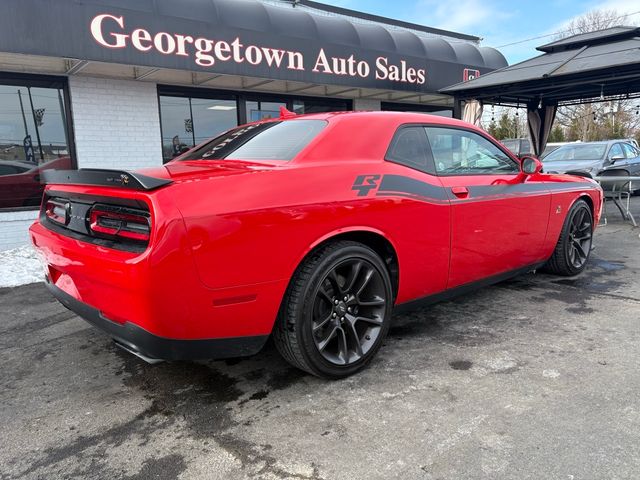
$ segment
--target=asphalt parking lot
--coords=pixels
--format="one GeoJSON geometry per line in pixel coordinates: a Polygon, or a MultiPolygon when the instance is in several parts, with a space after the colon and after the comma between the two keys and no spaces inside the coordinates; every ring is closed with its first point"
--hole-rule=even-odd
{"type": "MultiPolygon", "coordinates": [[[[611,212],[610,223],[596,232],[596,247],[588,270],[578,278],[566,279],[540,274],[528,274],[456,300],[397,317],[386,344],[369,369],[344,381],[326,382],[296,371],[279,358],[273,347],[250,359],[201,363],[167,363],[151,366],[118,349],[104,336],[58,304],[39,283],[0,291],[0,478],[258,479],[628,479],[640,476],[640,275],[640,230],[625,224],[611,212]]],[[[635,210],[640,218],[640,198],[635,197],[635,210]]]]}

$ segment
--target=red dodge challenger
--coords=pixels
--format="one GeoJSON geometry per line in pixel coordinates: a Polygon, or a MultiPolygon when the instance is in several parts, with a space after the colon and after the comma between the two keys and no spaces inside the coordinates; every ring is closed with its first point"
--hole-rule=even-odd
{"type": "Polygon", "coordinates": [[[341,378],[362,369],[380,348],[395,310],[440,300],[541,267],[559,275],[576,275],[585,268],[591,249],[593,231],[601,215],[602,191],[592,180],[574,176],[543,174],[537,158],[518,159],[482,130],[460,121],[421,114],[381,112],[332,113],[295,116],[284,111],[281,118],[240,126],[198,146],[162,167],[126,172],[105,170],[43,171],[47,183],[39,219],[29,232],[45,263],[48,289],[66,306],[113,337],[118,345],[148,361],[220,358],[257,354],[271,334],[279,351],[292,365],[323,378],[341,378]]]}

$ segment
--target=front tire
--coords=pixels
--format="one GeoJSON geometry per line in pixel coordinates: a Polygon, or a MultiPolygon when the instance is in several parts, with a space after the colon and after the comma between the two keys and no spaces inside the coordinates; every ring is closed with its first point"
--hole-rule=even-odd
{"type": "Polygon", "coordinates": [[[293,276],[283,302],[274,331],[275,345],[283,357],[294,366],[322,378],[337,379],[352,375],[366,366],[380,348],[389,328],[393,298],[390,275],[382,259],[370,248],[362,244],[350,241],[336,241],[320,248],[305,259],[293,276]]]}
{"type": "Polygon", "coordinates": [[[557,244],[553,254],[544,267],[545,270],[556,275],[569,276],[573,276],[582,272],[586,266],[590,255],[592,243],[593,231],[593,217],[590,209],[587,203],[583,200],[577,200],[570,210],[566,218],[557,244]]]}

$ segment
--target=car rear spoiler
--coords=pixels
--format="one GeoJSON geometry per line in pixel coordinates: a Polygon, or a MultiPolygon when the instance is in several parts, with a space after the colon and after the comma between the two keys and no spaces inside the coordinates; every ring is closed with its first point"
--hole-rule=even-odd
{"type": "Polygon", "coordinates": [[[133,172],[113,170],[99,169],[59,170],[50,169],[42,171],[41,176],[42,183],[49,184],[65,184],[92,185],[125,188],[136,190],[152,190],[172,183],[172,180],[157,178],[148,176],[133,172]]]}

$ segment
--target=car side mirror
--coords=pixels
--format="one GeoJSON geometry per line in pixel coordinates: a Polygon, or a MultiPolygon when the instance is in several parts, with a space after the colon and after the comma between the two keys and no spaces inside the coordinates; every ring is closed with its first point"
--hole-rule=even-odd
{"type": "Polygon", "coordinates": [[[534,175],[542,172],[543,166],[542,162],[538,158],[531,156],[523,156],[521,160],[521,170],[523,174],[530,175],[534,175]]]}
{"type": "Polygon", "coordinates": [[[615,156],[610,159],[611,164],[613,164],[621,160],[624,160],[625,157],[617,156],[615,156]]]}

